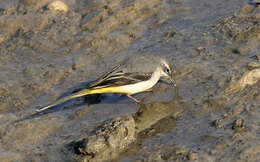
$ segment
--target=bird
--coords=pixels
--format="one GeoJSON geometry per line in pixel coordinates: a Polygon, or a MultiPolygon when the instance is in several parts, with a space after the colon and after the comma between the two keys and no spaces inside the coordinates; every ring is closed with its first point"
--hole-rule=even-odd
{"type": "Polygon", "coordinates": [[[124,94],[137,103],[141,102],[132,96],[132,95],[143,92],[150,91],[155,84],[160,80],[166,81],[164,80],[170,81],[171,85],[176,86],[176,82],[173,78],[173,68],[170,62],[165,58],[160,56],[146,55],[141,55],[137,56],[131,57],[127,59],[122,63],[116,66],[99,78],[93,83],[88,86],[87,88],[75,93],[63,98],[57,100],[50,104],[40,108],[35,111],[40,112],[55,106],[69,100],[83,96],[87,95],[96,94],[111,93],[115,93],[124,94]]]}

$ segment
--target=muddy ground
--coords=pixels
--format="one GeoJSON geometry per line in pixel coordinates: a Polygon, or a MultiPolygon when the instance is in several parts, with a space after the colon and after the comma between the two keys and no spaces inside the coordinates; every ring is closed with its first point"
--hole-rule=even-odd
{"type": "Polygon", "coordinates": [[[260,161],[260,88],[259,84],[260,50],[260,7],[256,1],[234,0],[182,0],[94,0],[63,0],[70,11],[59,11],[49,8],[50,0],[1,0],[0,6],[0,161],[189,161],[260,161]],[[53,101],[57,98],[77,91],[129,56],[135,56],[145,54],[166,56],[173,64],[178,91],[161,82],[154,88],[152,93],[138,94],[136,98],[143,98],[143,103],[139,106],[126,97],[118,95],[107,95],[84,97],[70,101],[39,114],[34,114],[36,109],[53,101]],[[253,84],[245,84],[250,76],[253,84]],[[100,141],[110,133],[109,140],[100,141]],[[104,144],[105,151],[99,148],[99,144],[104,144]],[[125,134],[125,130],[132,131],[125,134]],[[92,146],[91,139],[95,139],[92,146]]]}

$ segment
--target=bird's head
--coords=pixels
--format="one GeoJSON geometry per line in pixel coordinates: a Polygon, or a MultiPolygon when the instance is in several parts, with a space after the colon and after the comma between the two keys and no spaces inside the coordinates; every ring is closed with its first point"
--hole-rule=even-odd
{"type": "Polygon", "coordinates": [[[172,83],[172,85],[176,86],[176,83],[174,79],[173,78],[173,70],[171,64],[164,59],[161,59],[159,65],[161,73],[161,77],[164,78],[168,80],[172,83]]]}

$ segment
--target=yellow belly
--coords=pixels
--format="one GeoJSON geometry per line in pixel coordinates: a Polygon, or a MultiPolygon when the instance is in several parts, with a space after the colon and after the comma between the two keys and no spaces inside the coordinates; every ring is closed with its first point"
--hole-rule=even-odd
{"type": "Polygon", "coordinates": [[[127,85],[115,87],[109,87],[96,89],[88,90],[88,94],[105,93],[118,93],[130,95],[142,92],[147,90],[151,88],[157,83],[160,78],[160,70],[156,70],[153,74],[151,78],[150,79],[146,81],[142,81],[134,84],[127,85]]]}
{"type": "Polygon", "coordinates": [[[122,91],[121,87],[108,87],[106,88],[102,88],[89,90],[88,94],[93,94],[108,93],[117,93],[128,94],[126,93],[123,91],[122,91]]]}

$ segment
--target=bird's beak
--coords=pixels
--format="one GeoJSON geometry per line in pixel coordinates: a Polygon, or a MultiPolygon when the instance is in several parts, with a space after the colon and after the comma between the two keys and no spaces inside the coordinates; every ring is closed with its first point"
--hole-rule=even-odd
{"type": "Polygon", "coordinates": [[[176,81],[174,80],[173,75],[169,76],[168,77],[174,87],[178,86],[176,85],[176,81]]]}
{"type": "Polygon", "coordinates": [[[173,86],[176,87],[177,85],[176,86],[176,81],[171,77],[170,76],[170,80],[173,86]]]}

